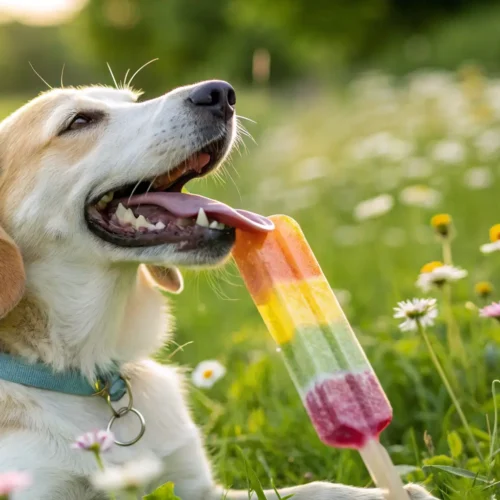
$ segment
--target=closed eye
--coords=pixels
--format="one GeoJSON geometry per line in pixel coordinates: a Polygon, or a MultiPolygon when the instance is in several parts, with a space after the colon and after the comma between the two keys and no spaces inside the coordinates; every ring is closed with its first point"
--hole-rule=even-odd
{"type": "Polygon", "coordinates": [[[75,114],[69,119],[69,123],[65,124],[63,129],[59,133],[58,135],[62,135],[69,132],[75,132],[89,127],[94,125],[98,123],[104,119],[105,115],[102,111],[87,111],[83,112],[79,112],[75,114]]]}

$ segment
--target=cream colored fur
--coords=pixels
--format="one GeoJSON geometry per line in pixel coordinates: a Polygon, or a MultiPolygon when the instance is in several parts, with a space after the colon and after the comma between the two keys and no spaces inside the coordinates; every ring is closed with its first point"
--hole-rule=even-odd
{"type": "MultiPolygon", "coordinates": [[[[184,379],[177,367],[160,365],[148,359],[166,340],[171,324],[165,300],[154,285],[177,289],[183,284],[174,270],[162,274],[155,265],[213,265],[218,260],[198,252],[178,252],[169,244],[149,248],[123,249],[103,242],[88,231],[83,218],[84,203],[89,193],[94,195],[126,183],[164,173],[204,145],[199,130],[200,125],[185,101],[191,87],[181,88],[153,100],[138,103],[132,91],[93,87],[51,91],[38,97],[5,120],[0,127],[0,350],[51,364],[57,370],[75,367],[91,378],[97,369],[107,367],[114,360],[121,361],[132,385],[136,408],[142,412],[148,425],[145,435],[136,445],[126,448],[115,447],[105,458],[107,464],[119,464],[150,453],[162,459],[166,469],[161,481],[175,481],[177,495],[186,500],[247,499],[247,492],[225,491],[215,485],[198,428],[193,422],[186,405],[184,379]],[[90,108],[104,112],[107,119],[92,129],[68,136],[58,136],[61,125],[73,111],[90,108]]],[[[87,431],[105,427],[111,414],[103,399],[60,394],[0,381],[0,473],[14,469],[28,469],[34,476],[34,487],[14,496],[14,500],[96,500],[102,496],[91,489],[87,480],[96,468],[91,455],[69,449],[75,437],[87,431]]],[[[281,491],[283,496],[293,494],[294,500],[383,499],[380,491],[325,483],[313,483],[281,491]]],[[[116,431],[125,437],[135,433],[133,416],[119,420],[116,431]]],[[[413,499],[433,498],[421,488],[411,484],[407,489],[413,499]]],[[[277,499],[276,494],[268,492],[267,499],[277,499]]],[[[228,133],[234,137],[234,123],[228,133]]]]}

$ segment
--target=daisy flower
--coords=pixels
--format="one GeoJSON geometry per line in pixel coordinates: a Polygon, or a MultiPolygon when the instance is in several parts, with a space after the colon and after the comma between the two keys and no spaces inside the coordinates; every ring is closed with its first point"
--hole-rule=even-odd
{"type": "Polygon", "coordinates": [[[105,452],[109,450],[114,443],[115,438],[112,432],[104,430],[99,430],[86,433],[77,438],[71,446],[73,449],[77,449],[96,452],[105,452]]]}
{"type": "Polygon", "coordinates": [[[108,468],[95,474],[91,479],[93,486],[99,490],[110,492],[114,492],[124,490],[136,490],[141,487],[145,486],[161,474],[163,470],[163,465],[157,458],[142,458],[125,464],[119,467],[108,468]]]}
{"type": "Polygon", "coordinates": [[[464,162],[466,156],[466,152],[465,148],[463,144],[455,140],[443,140],[437,143],[436,143],[431,153],[433,159],[437,162],[448,164],[450,165],[457,164],[464,162]]]}
{"type": "Polygon", "coordinates": [[[427,292],[431,290],[433,286],[440,287],[447,283],[451,283],[459,280],[467,276],[467,271],[450,265],[445,265],[438,261],[431,262],[423,266],[418,277],[416,284],[422,291],[427,292]]]}
{"type": "Polygon", "coordinates": [[[8,497],[10,494],[28,487],[32,484],[32,480],[30,475],[26,472],[18,471],[5,472],[7,473],[0,474],[0,498],[8,497]]]}
{"type": "Polygon", "coordinates": [[[382,194],[378,196],[361,202],[354,208],[354,217],[360,221],[381,216],[389,212],[394,207],[394,198],[389,194],[382,194]]]}
{"type": "Polygon", "coordinates": [[[496,302],[498,303],[493,303],[487,306],[486,306],[479,311],[480,316],[485,317],[493,318],[498,320],[499,322],[500,320],[500,302],[496,302]]]}
{"type": "Polygon", "coordinates": [[[198,364],[192,374],[192,381],[195,386],[199,388],[210,388],[220,379],[226,374],[226,368],[222,364],[215,360],[207,360],[198,364]]]}
{"type": "Polygon", "coordinates": [[[440,203],[442,196],[440,192],[425,185],[413,185],[405,188],[399,193],[399,199],[402,204],[409,206],[414,206],[424,208],[430,208],[434,207],[440,203]]]}
{"type": "Polygon", "coordinates": [[[448,214],[437,214],[431,218],[431,226],[434,228],[438,235],[445,237],[449,235],[452,223],[452,217],[448,214]]]}
{"type": "Polygon", "coordinates": [[[481,252],[486,254],[494,252],[500,250],[500,224],[496,224],[490,228],[489,233],[491,243],[483,244],[480,248],[481,252]]]}
{"type": "Polygon", "coordinates": [[[423,327],[433,326],[438,313],[436,305],[436,299],[432,298],[426,298],[422,299],[414,298],[412,300],[400,301],[394,309],[394,318],[405,320],[399,325],[400,331],[416,331],[419,323],[423,327]]]}

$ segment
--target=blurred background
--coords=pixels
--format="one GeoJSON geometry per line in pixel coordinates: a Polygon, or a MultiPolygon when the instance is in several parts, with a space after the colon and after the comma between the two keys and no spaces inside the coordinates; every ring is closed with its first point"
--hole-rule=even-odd
{"type": "Polygon", "coordinates": [[[320,0],[313,2],[305,0],[210,0],[0,0],[0,89],[2,93],[36,92],[41,86],[28,65],[28,60],[52,86],[60,81],[61,67],[65,65],[65,81],[67,85],[111,81],[105,63],[109,62],[120,81],[129,67],[133,71],[151,59],[160,59],[137,79],[137,84],[153,94],[187,82],[217,76],[241,85],[314,84],[347,80],[360,69],[374,68],[400,74],[425,66],[454,69],[465,61],[477,61],[487,70],[496,71],[500,64],[500,44],[497,21],[500,11],[500,2],[493,0],[436,0],[432,2],[413,0],[320,0]]]}
{"type": "MultiPolygon", "coordinates": [[[[158,58],[134,76],[133,85],[152,98],[180,85],[213,78],[229,80],[237,89],[242,141],[220,179],[205,179],[189,184],[189,190],[265,214],[284,212],[298,218],[394,406],[394,421],[383,437],[397,463],[421,465],[421,458],[434,454],[423,437],[426,430],[436,455],[448,453],[447,432],[458,428],[448,398],[419,337],[399,332],[391,311],[397,301],[421,295],[414,285],[422,264],[443,258],[429,221],[436,212],[450,212],[454,222],[453,261],[470,272],[454,289],[456,315],[473,369],[461,374],[461,393],[468,416],[485,442],[484,413],[494,410],[489,387],[499,364],[500,328],[481,323],[471,304],[485,300],[474,295],[474,283],[487,280],[500,287],[497,257],[480,255],[479,246],[488,241],[488,227],[499,222],[498,193],[500,174],[500,13],[500,0],[201,0],[0,0],[0,115],[4,116],[47,87],[33,69],[50,85],[115,84],[108,63],[118,85],[146,63],[158,58]]],[[[241,445],[266,486],[272,476],[278,484],[324,479],[367,485],[368,476],[352,452],[326,452],[316,437],[280,359],[232,265],[221,271],[186,275],[186,291],[174,300],[177,335],[160,356],[191,368],[204,359],[217,359],[227,367],[226,377],[210,390],[193,389],[192,400],[196,419],[202,426],[224,484],[246,486],[246,476],[233,444],[241,445]]],[[[447,358],[442,322],[433,333],[440,353],[447,358]]],[[[441,463],[478,468],[460,455],[441,463]]],[[[413,479],[422,480],[425,474],[419,469],[413,479]]],[[[487,299],[499,299],[495,288],[487,299]]]]}

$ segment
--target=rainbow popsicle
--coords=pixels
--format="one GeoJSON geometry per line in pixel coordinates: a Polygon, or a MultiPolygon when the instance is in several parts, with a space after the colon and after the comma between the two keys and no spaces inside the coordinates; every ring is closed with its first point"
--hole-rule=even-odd
{"type": "Polygon", "coordinates": [[[409,499],[386,451],[378,442],[379,434],[392,421],[392,408],[372,368],[350,326],[298,224],[291,218],[280,215],[269,218],[275,223],[275,231],[266,234],[238,231],[233,256],[254,301],[271,334],[281,349],[288,369],[320,439],[327,445],[340,448],[345,447],[359,450],[376,483],[382,488],[388,499],[409,499]]]}

